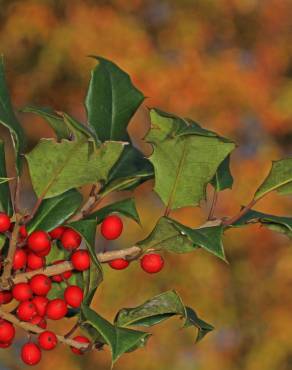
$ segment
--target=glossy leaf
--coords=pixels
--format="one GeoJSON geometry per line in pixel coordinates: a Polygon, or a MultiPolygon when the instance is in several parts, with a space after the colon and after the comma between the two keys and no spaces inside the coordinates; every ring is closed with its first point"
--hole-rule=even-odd
{"type": "Polygon", "coordinates": [[[115,64],[103,58],[93,56],[97,61],[97,66],[93,69],[85,103],[87,111],[89,124],[94,130],[97,136],[101,141],[112,140],[128,140],[127,127],[129,121],[136,111],[144,99],[143,95],[132,83],[128,74],[123,71],[115,64]]]}
{"type": "Polygon", "coordinates": [[[73,189],[68,191],[55,197],[43,200],[38,210],[33,219],[27,226],[28,232],[30,233],[35,230],[39,230],[50,231],[56,227],[61,225],[73,215],[77,210],[81,206],[83,197],[77,190],[73,189]]]}
{"type": "Polygon", "coordinates": [[[230,171],[230,155],[228,155],[219,166],[215,174],[210,183],[214,188],[217,191],[221,191],[230,188],[231,190],[233,183],[233,178],[230,171]]]}
{"type": "Polygon", "coordinates": [[[79,122],[74,118],[68,114],[66,113],[60,112],[60,114],[63,118],[65,124],[68,128],[68,129],[73,135],[76,140],[80,140],[87,139],[92,140],[95,144],[99,143],[96,136],[88,127],[83,124],[79,122]]]}
{"type": "Polygon", "coordinates": [[[115,320],[115,324],[119,326],[142,326],[149,327],[157,324],[174,316],[178,316],[185,319],[184,327],[195,326],[198,328],[198,333],[197,340],[202,339],[205,334],[214,328],[200,319],[198,317],[194,311],[188,307],[185,307],[176,291],[172,290],[158,295],[148,300],[139,306],[132,308],[125,308],[120,310],[116,316],[115,320]]]}
{"type": "Polygon", "coordinates": [[[69,141],[63,140],[60,144],[50,139],[42,139],[39,143],[26,157],[34,189],[38,197],[49,198],[60,194],[70,189],[84,185],[106,180],[110,170],[121,154],[123,147],[123,143],[119,142],[108,142],[104,144],[89,155],[90,147],[88,141],[69,141]]]}
{"type": "Polygon", "coordinates": [[[108,215],[115,213],[121,214],[132,219],[133,220],[138,223],[140,223],[140,219],[137,211],[134,198],[128,198],[114,203],[112,203],[104,207],[99,209],[88,216],[89,219],[96,219],[96,220],[98,224],[102,222],[108,215]]]}
{"type": "Polygon", "coordinates": [[[4,64],[4,60],[3,55],[0,60],[0,124],[9,129],[15,151],[16,157],[16,169],[19,176],[22,166],[22,155],[24,151],[25,147],[25,137],[24,132],[14,112],[11,101],[7,86],[5,77],[4,64]]]}
{"type": "Polygon", "coordinates": [[[286,195],[292,194],[292,158],[286,158],[288,159],[283,159],[272,163],[272,167],[266,179],[258,189],[255,194],[254,199],[257,200],[261,198],[268,193],[272,191],[277,191],[279,194],[286,195]]]}
{"type": "Polygon", "coordinates": [[[84,284],[83,282],[84,290],[84,295],[83,304],[89,306],[90,306],[92,300],[96,291],[102,280],[102,276],[97,268],[91,264],[90,269],[83,272],[83,278],[84,284]]]}
{"type": "Polygon", "coordinates": [[[102,338],[106,343],[110,346],[112,354],[112,359],[113,363],[124,353],[130,350],[138,344],[145,343],[150,334],[143,332],[130,329],[123,328],[117,327],[113,325],[97,313],[85,305],[82,305],[81,309],[82,311],[82,320],[85,324],[89,324],[102,338]]]}
{"type": "MultiPolygon", "coordinates": [[[[9,184],[8,182],[4,182],[0,183],[0,209],[5,212],[10,216],[12,216],[13,212],[13,208],[12,204],[11,199],[9,184]]],[[[7,177],[6,167],[5,152],[5,148],[4,143],[1,139],[0,142],[0,177],[5,178],[7,177]]]]}
{"type": "Polygon", "coordinates": [[[55,113],[53,109],[45,107],[40,107],[28,106],[24,108],[20,111],[27,113],[33,113],[43,118],[51,127],[54,131],[57,137],[58,141],[62,140],[63,139],[69,139],[70,137],[70,132],[64,121],[62,117],[55,113]]]}
{"type": "Polygon", "coordinates": [[[205,198],[206,186],[212,179],[221,163],[235,147],[233,143],[212,133],[202,129],[196,124],[189,120],[179,118],[179,117],[162,112],[156,109],[150,110],[151,120],[151,128],[145,140],[153,145],[153,152],[149,159],[153,164],[155,171],[155,190],[169,210],[187,206],[198,205],[201,200],[205,198]]]}

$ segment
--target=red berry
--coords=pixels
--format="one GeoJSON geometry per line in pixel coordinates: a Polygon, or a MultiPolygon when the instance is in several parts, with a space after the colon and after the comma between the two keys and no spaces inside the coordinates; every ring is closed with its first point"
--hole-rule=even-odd
{"type": "MultiPolygon", "coordinates": [[[[61,274],[55,275],[50,278],[55,282],[60,282],[64,280],[64,279],[68,279],[72,276],[72,272],[70,271],[66,271],[61,274]]],[[[54,264],[58,264],[63,262],[66,260],[58,260],[54,262],[52,263],[54,264]]]]}
{"type": "Polygon", "coordinates": [[[6,342],[4,343],[0,343],[0,348],[9,348],[7,347],[11,346],[12,342],[6,342]]]}
{"type": "Polygon", "coordinates": [[[122,221],[119,216],[113,215],[112,215],[105,218],[101,225],[101,233],[105,239],[109,240],[113,240],[118,238],[121,234],[123,229],[123,225],[122,221]]]}
{"type": "Polygon", "coordinates": [[[34,316],[31,320],[29,320],[30,323],[38,326],[43,329],[46,329],[47,325],[47,324],[46,320],[42,317],[38,315],[34,316]]]}
{"type": "Polygon", "coordinates": [[[151,254],[144,255],[140,262],[141,266],[143,270],[149,273],[156,273],[160,271],[163,267],[164,265],[164,261],[162,257],[158,254],[153,254],[155,253],[151,254]]]}
{"type": "Polygon", "coordinates": [[[10,303],[13,298],[11,291],[0,291],[0,305],[10,303]]]}
{"type": "Polygon", "coordinates": [[[66,315],[68,311],[67,306],[64,300],[57,298],[50,301],[47,306],[46,313],[47,317],[50,319],[54,320],[58,320],[62,318],[66,315]]]}
{"type": "Polygon", "coordinates": [[[29,269],[34,270],[39,269],[43,267],[45,263],[45,259],[32,252],[29,252],[27,256],[27,266],[29,269]]]}
{"type": "Polygon", "coordinates": [[[32,290],[29,284],[27,283],[17,283],[19,284],[15,284],[12,290],[12,294],[15,299],[19,301],[25,301],[31,299],[33,294],[32,290]]]}
{"type": "MultiPolygon", "coordinates": [[[[72,339],[74,340],[81,343],[90,343],[90,340],[87,338],[83,336],[77,336],[72,339]]],[[[71,347],[72,352],[79,355],[83,355],[84,354],[84,350],[76,349],[78,348],[71,347]]]]}
{"type": "Polygon", "coordinates": [[[32,303],[36,306],[37,314],[42,317],[45,316],[46,312],[46,308],[49,301],[48,298],[47,298],[43,296],[37,296],[32,299],[32,303]]]}
{"type": "Polygon", "coordinates": [[[53,332],[49,331],[45,331],[41,333],[38,338],[38,342],[41,348],[45,350],[51,350],[57,346],[58,340],[56,336],[53,332]]]}
{"type": "Polygon", "coordinates": [[[50,253],[51,249],[51,245],[49,245],[48,248],[45,249],[39,252],[36,252],[37,256],[41,257],[45,257],[46,256],[50,253]]]}
{"type": "Polygon", "coordinates": [[[23,240],[27,238],[28,234],[26,228],[26,226],[25,225],[21,225],[19,228],[19,236],[21,240],[23,240]]]}
{"type": "Polygon", "coordinates": [[[61,238],[61,242],[64,248],[68,250],[73,250],[79,247],[81,243],[82,238],[81,237],[75,230],[67,228],[64,232],[61,238]]]}
{"type": "Polygon", "coordinates": [[[37,313],[36,306],[30,301],[25,301],[20,303],[17,309],[17,314],[18,318],[22,321],[30,321],[37,313]]]}
{"type": "Polygon", "coordinates": [[[64,296],[65,302],[69,305],[74,308],[76,308],[80,307],[81,304],[83,299],[83,293],[82,289],[78,286],[74,285],[67,287],[64,292],[64,296]]]}
{"type": "Polygon", "coordinates": [[[50,242],[49,235],[45,232],[41,230],[37,231],[32,232],[28,238],[28,245],[31,250],[36,253],[42,252],[50,247],[50,242]]]}
{"type": "Polygon", "coordinates": [[[129,262],[127,260],[120,258],[118,259],[116,259],[109,262],[110,267],[117,270],[121,270],[126,268],[127,266],[128,268],[129,262]]]}
{"type": "Polygon", "coordinates": [[[13,265],[13,269],[16,270],[18,270],[24,268],[27,262],[27,256],[24,250],[22,249],[17,249],[14,255],[13,265]]]}
{"type": "Polygon", "coordinates": [[[88,252],[84,250],[79,250],[75,252],[74,252],[71,257],[71,261],[73,265],[74,269],[78,270],[79,271],[83,271],[88,269],[90,265],[90,258],[88,252]]]}
{"type": "Polygon", "coordinates": [[[50,278],[43,274],[39,274],[34,276],[33,276],[30,281],[30,285],[32,290],[34,294],[41,296],[46,296],[50,290],[51,288],[51,282],[50,278]]]}
{"type": "Polygon", "coordinates": [[[8,215],[2,212],[0,212],[0,232],[3,233],[9,230],[11,225],[11,223],[10,219],[8,215]]]}
{"type": "Polygon", "coordinates": [[[29,365],[35,365],[40,362],[41,356],[41,351],[39,347],[34,343],[27,343],[25,344],[24,344],[21,350],[21,357],[24,363],[28,364],[29,365]]]}
{"type": "Polygon", "coordinates": [[[58,226],[60,227],[57,227],[51,231],[50,230],[49,234],[52,239],[61,239],[61,238],[63,234],[66,229],[66,227],[62,226],[58,226]]]}
{"type": "Polygon", "coordinates": [[[0,323],[0,342],[2,343],[6,343],[10,342],[14,339],[15,333],[15,329],[13,325],[9,322],[5,320],[1,320],[0,323]]]}

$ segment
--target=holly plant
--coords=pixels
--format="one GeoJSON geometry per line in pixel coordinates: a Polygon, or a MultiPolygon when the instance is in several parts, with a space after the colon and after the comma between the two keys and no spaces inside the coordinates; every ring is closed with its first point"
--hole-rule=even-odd
{"type": "Polygon", "coordinates": [[[5,162],[5,144],[0,140],[0,245],[1,251],[0,306],[0,348],[7,348],[12,344],[17,327],[27,332],[29,339],[21,348],[21,358],[26,364],[35,365],[40,361],[42,350],[51,350],[61,344],[68,345],[75,355],[83,355],[92,350],[100,350],[109,345],[113,363],[123,354],[145,346],[150,336],[146,329],[174,316],[182,318],[184,327],[194,327],[197,331],[196,341],[200,340],[214,328],[199,317],[193,309],[185,305],[176,290],[168,290],[141,303],[133,297],[136,306],[119,310],[112,322],[95,311],[91,306],[94,295],[103,279],[103,263],[116,270],[124,269],[137,262],[146,273],[156,274],[164,267],[164,257],[169,253],[191,253],[202,249],[226,262],[222,240],[223,232],[255,222],[292,237],[292,217],[275,216],[254,210],[253,206],[270,192],[275,191],[283,195],[292,194],[292,157],[271,163],[271,170],[248,204],[232,217],[214,218],[216,199],[220,192],[232,187],[233,179],[229,168],[230,156],[235,148],[234,142],[202,127],[192,120],[153,108],[149,110],[151,126],[144,140],[152,146],[152,153],[148,158],[134,145],[127,131],[128,123],[144,100],[144,96],[132,83],[130,77],[115,64],[100,57],[95,57],[96,65],[92,72],[85,102],[87,122],[83,124],[67,113],[48,108],[29,106],[21,111],[40,116],[54,130],[55,138],[41,139],[32,150],[27,151],[24,132],[13,109],[4,77],[3,59],[0,64],[0,121],[10,132],[15,154],[13,177],[8,177],[5,162]],[[123,216],[140,223],[134,197],[128,198],[100,207],[100,201],[115,192],[134,191],[140,184],[154,178],[154,189],[165,206],[165,212],[147,237],[124,249],[117,250],[113,247],[102,253],[96,253],[95,244],[97,229],[106,240],[116,240],[123,231],[123,216]],[[182,224],[170,216],[172,210],[190,206],[198,206],[206,201],[206,188],[208,184],[214,188],[214,197],[208,217],[200,227],[192,228],[182,224]],[[27,162],[32,185],[37,198],[32,210],[21,209],[23,161],[27,162]],[[75,324],[65,335],[49,329],[51,320],[59,320],[74,317],[75,324]],[[87,185],[92,188],[86,199],[80,189],[87,185]]]}

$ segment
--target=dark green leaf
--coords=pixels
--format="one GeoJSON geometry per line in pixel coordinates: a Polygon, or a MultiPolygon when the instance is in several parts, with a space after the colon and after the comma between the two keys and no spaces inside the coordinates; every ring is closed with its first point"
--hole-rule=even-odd
{"type": "Polygon", "coordinates": [[[186,311],[186,320],[184,326],[186,328],[192,326],[193,326],[197,327],[198,331],[196,342],[202,340],[205,336],[207,334],[211,331],[214,330],[214,327],[206,322],[199,318],[193,309],[189,307],[185,307],[186,311]]]}
{"type": "Polygon", "coordinates": [[[21,155],[23,154],[25,147],[25,137],[24,132],[14,112],[11,102],[10,97],[6,83],[4,67],[4,59],[2,55],[0,62],[0,123],[9,129],[14,147],[16,155],[16,169],[19,176],[22,166],[22,160],[21,155]]]}
{"type": "Polygon", "coordinates": [[[102,276],[97,268],[91,264],[90,269],[83,272],[84,290],[84,295],[83,304],[89,307],[96,291],[102,280],[102,276]]]}
{"type": "Polygon", "coordinates": [[[85,104],[87,111],[89,124],[94,130],[97,136],[101,141],[112,140],[128,140],[127,127],[129,121],[136,111],[144,99],[143,95],[139,90],[134,87],[128,74],[123,71],[117,66],[111,62],[101,57],[94,57],[98,62],[97,66],[93,69],[85,104]]]}
{"type": "Polygon", "coordinates": [[[33,219],[27,226],[28,232],[30,233],[35,230],[39,230],[50,231],[56,227],[61,225],[73,215],[81,205],[82,201],[82,196],[77,190],[73,189],[55,197],[43,200],[38,210],[33,219]]]}
{"type": "Polygon", "coordinates": [[[115,213],[121,214],[126,216],[132,219],[138,223],[140,224],[140,221],[138,213],[136,207],[134,198],[129,198],[113,203],[112,203],[94,212],[87,217],[91,219],[96,219],[96,220],[98,224],[102,222],[108,215],[115,213]]]}
{"type": "Polygon", "coordinates": [[[51,127],[54,131],[59,141],[63,139],[69,139],[70,137],[70,132],[65,123],[62,117],[55,113],[53,109],[45,107],[38,107],[28,106],[21,110],[22,112],[33,113],[38,115],[44,119],[51,127]]]}
{"type": "Polygon", "coordinates": [[[64,122],[67,126],[69,130],[73,134],[75,139],[78,140],[88,139],[95,143],[95,144],[99,144],[99,142],[96,136],[88,127],[83,124],[79,122],[68,114],[66,113],[60,112],[60,115],[62,115],[64,122]]]}
{"type": "MultiPolygon", "coordinates": [[[[8,182],[5,182],[0,184],[0,210],[6,212],[11,217],[13,213],[13,209],[11,199],[10,191],[8,182]]],[[[7,177],[6,166],[5,153],[5,149],[3,141],[0,140],[0,177],[4,177],[3,178],[7,177]]]]}
{"type": "Polygon", "coordinates": [[[216,191],[221,191],[226,189],[229,188],[231,189],[233,184],[233,178],[230,171],[230,155],[228,155],[219,166],[216,172],[216,173],[210,183],[214,187],[216,191]]]}
{"type": "MultiPolygon", "coordinates": [[[[82,311],[81,318],[84,324],[88,324],[91,328],[96,330],[96,338],[102,337],[102,340],[110,346],[112,354],[112,359],[113,363],[124,353],[133,349],[133,348],[141,346],[146,343],[147,339],[151,334],[147,333],[130,329],[122,328],[113,325],[97,313],[88,307],[82,304],[81,311],[82,311]]],[[[91,331],[91,336],[95,335],[91,331]]]]}

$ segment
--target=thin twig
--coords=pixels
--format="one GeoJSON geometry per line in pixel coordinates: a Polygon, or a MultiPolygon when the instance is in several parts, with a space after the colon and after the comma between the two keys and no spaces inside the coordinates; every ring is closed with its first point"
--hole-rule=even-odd
{"type": "Polygon", "coordinates": [[[70,218],[70,222],[78,221],[82,219],[88,215],[97,205],[100,202],[101,198],[98,194],[97,187],[96,183],[95,185],[94,183],[90,192],[88,200],[86,202],[78,212],[70,218]]]}
{"type": "Polygon", "coordinates": [[[247,206],[243,207],[239,213],[232,217],[223,221],[222,223],[224,226],[228,226],[231,225],[237,221],[241,218],[256,204],[259,199],[255,200],[253,199],[247,206]]]}
{"type": "MultiPolygon", "coordinates": [[[[28,332],[34,333],[35,334],[39,334],[45,331],[46,330],[39,327],[28,322],[25,322],[18,320],[18,318],[12,314],[4,311],[0,308],[0,317],[8,321],[16,326],[21,328],[28,332]]],[[[84,350],[88,349],[88,348],[90,344],[83,343],[67,338],[63,336],[57,335],[58,341],[60,342],[68,345],[75,348],[84,350]]]]}
{"type": "Polygon", "coordinates": [[[64,336],[65,339],[66,337],[66,339],[70,337],[78,328],[79,328],[80,324],[78,320],[74,325],[64,336]]]}
{"type": "Polygon", "coordinates": [[[208,217],[208,220],[211,220],[213,218],[216,205],[217,204],[218,194],[216,190],[217,189],[214,189],[213,198],[212,197],[212,202],[208,217]]]}

